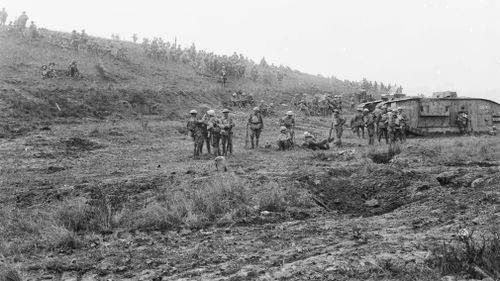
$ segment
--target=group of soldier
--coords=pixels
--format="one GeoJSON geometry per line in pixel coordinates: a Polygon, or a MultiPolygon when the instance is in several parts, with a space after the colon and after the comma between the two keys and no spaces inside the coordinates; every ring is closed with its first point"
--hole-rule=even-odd
{"type": "Polygon", "coordinates": [[[240,91],[235,91],[232,95],[230,100],[233,107],[244,108],[248,106],[254,106],[255,102],[253,93],[248,94],[244,92],[240,91]]]}
{"type": "MultiPolygon", "coordinates": [[[[203,153],[204,144],[208,153],[217,156],[226,156],[233,153],[233,128],[236,126],[232,118],[229,114],[230,109],[222,109],[222,117],[216,116],[215,110],[208,110],[202,117],[198,116],[198,111],[194,110],[190,110],[190,117],[187,123],[187,128],[192,138],[193,144],[193,158],[198,159],[203,153]]],[[[336,145],[341,147],[341,141],[345,119],[341,116],[339,110],[334,110],[329,136],[327,139],[319,140],[309,132],[304,132],[304,141],[301,147],[314,150],[326,150],[330,148],[330,143],[336,138],[336,145]],[[331,135],[335,130],[335,137],[331,135]]],[[[279,120],[279,133],[276,144],[279,150],[284,151],[292,149],[296,145],[295,136],[295,120],[293,111],[288,111],[284,117],[279,120]]],[[[261,134],[264,128],[264,119],[259,107],[254,107],[247,120],[246,128],[245,147],[249,146],[248,141],[250,140],[250,149],[254,149],[258,147],[261,134]]]]}
{"type": "Polygon", "coordinates": [[[326,95],[321,98],[317,96],[310,98],[303,94],[296,94],[293,99],[293,104],[300,112],[304,112],[305,116],[329,116],[333,114],[334,110],[342,111],[342,100],[341,95],[326,95]]]}
{"type": "Polygon", "coordinates": [[[34,22],[32,20],[28,29],[29,33],[26,35],[26,29],[29,18],[24,10],[22,14],[13,21],[11,21],[6,25],[8,14],[4,7],[0,12],[0,27],[7,27],[8,32],[20,32],[24,36],[28,35],[32,38],[38,37],[38,30],[34,22]]]}
{"type": "MultiPolygon", "coordinates": [[[[41,75],[42,79],[45,79],[58,78],[58,69],[57,71],[55,67],[57,65],[53,62],[51,62],[47,65],[42,65],[41,70],[41,75]]],[[[77,62],[76,61],[72,61],[68,67],[66,74],[68,76],[72,78],[80,78],[80,74],[79,70],[77,66],[77,62]]]]}
{"type": "Polygon", "coordinates": [[[382,104],[378,104],[372,113],[368,108],[358,108],[357,113],[351,121],[351,128],[356,135],[361,138],[365,138],[365,127],[367,132],[369,145],[375,145],[375,136],[377,136],[379,144],[384,137],[386,144],[392,144],[398,141],[403,142],[407,141],[406,140],[407,118],[401,107],[400,107],[395,110],[382,104]]]}

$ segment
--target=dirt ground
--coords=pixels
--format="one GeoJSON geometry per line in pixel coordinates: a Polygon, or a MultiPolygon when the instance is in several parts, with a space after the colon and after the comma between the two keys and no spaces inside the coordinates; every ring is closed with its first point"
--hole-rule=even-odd
{"type": "MultiPolygon", "coordinates": [[[[436,245],[455,240],[459,229],[485,230],[498,222],[500,195],[500,143],[498,137],[478,136],[431,138],[411,138],[401,146],[401,152],[387,163],[373,163],[369,154],[387,150],[384,144],[371,148],[346,129],[343,147],[319,152],[297,148],[287,152],[276,152],[277,118],[267,118],[261,145],[272,144],[271,148],[245,149],[244,113],[236,113],[235,154],[228,157],[229,172],[216,172],[211,156],[197,161],[191,158],[192,146],[183,122],[161,120],[110,122],[106,121],[51,125],[40,128],[17,138],[0,139],[1,189],[0,260],[21,273],[25,280],[385,280],[437,280],[447,273],[433,264],[433,250],[436,245]],[[205,220],[191,219],[169,226],[144,227],[135,215],[154,205],[162,198],[167,201],[179,194],[194,192],[203,184],[214,179],[238,185],[243,182],[248,209],[247,213],[205,220]],[[53,215],[111,196],[133,212],[116,211],[112,217],[137,218],[98,230],[93,230],[58,224],[53,215]],[[280,202],[269,201],[268,195],[280,202]]],[[[298,117],[297,142],[302,143],[301,135],[306,130],[327,137],[327,119],[298,117]]],[[[474,277],[463,275],[463,279],[474,277]]]]}

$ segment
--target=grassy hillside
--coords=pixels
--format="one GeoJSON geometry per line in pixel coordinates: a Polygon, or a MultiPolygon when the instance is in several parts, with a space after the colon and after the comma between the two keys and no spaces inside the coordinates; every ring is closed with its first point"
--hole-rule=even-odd
{"type": "MultiPolygon", "coordinates": [[[[45,119],[59,116],[66,117],[94,117],[107,116],[114,112],[124,115],[147,114],[159,114],[168,117],[173,117],[184,112],[187,108],[203,103],[217,106],[235,90],[241,90],[254,93],[257,99],[272,100],[282,99],[287,100],[292,93],[311,91],[311,86],[315,85],[319,90],[340,93],[346,90],[342,82],[338,80],[309,75],[285,69],[283,82],[279,84],[275,81],[271,83],[255,82],[249,79],[249,67],[244,78],[234,80],[230,78],[225,88],[215,78],[198,75],[190,65],[179,62],[162,62],[145,56],[141,45],[128,42],[120,42],[97,38],[92,38],[103,45],[126,46],[129,62],[115,60],[110,56],[105,56],[102,60],[102,64],[106,70],[107,77],[103,77],[96,67],[99,61],[98,57],[85,50],[76,51],[59,47],[53,44],[53,37],[70,37],[66,34],[42,30],[40,39],[34,40],[23,38],[17,33],[0,32],[0,86],[2,117],[35,118],[45,119]],[[64,70],[72,60],[76,60],[83,77],[80,81],[63,77],[56,79],[41,79],[40,66],[54,61],[58,69],[64,70]]],[[[264,72],[260,66],[259,71],[264,72]]]]}

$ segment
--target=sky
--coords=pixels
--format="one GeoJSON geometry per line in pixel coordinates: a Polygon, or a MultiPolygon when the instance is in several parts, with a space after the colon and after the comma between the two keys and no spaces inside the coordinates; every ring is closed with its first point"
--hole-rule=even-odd
{"type": "Polygon", "coordinates": [[[301,0],[144,0],[140,1],[90,0],[77,2],[64,0],[0,0],[0,7],[5,7],[11,20],[23,11],[39,26],[53,30],[66,31],[85,29],[91,35],[109,38],[112,33],[118,33],[122,39],[130,40],[134,32],[141,38],[161,37],[168,41],[176,40],[183,46],[189,46],[194,42],[197,48],[221,54],[241,53],[257,62],[264,56],[269,63],[286,65],[303,72],[357,81],[365,77],[369,80],[401,85],[407,95],[423,94],[430,95],[436,91],[452,90],[463,96],[488,98],[500,102],[500,0],[301,0]]]}

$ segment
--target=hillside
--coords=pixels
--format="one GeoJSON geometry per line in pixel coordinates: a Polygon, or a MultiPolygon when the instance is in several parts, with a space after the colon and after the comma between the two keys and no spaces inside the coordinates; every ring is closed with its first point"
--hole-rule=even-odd
{"type": "MultiPolygon", "coordinates": [[[[230,94],[238,90],[254,94],[257,100],[282,103],[289,101],[293,93],[326,92],[341,94],[352,93],[358,91],[357,86],[336,79],[310,75],[282,67],[283,80],[280,84],[272,76],[268,82],[263,77],[255,82],[250,79],[251,66],[247,64],[244,76],[238,79],[229,77],[228,84],[224,87],[216,77],[197,74],[192,65],[181,62],[157,60],[146,56],[142,45],[129,42],[90,37],[99,45],[117,48],[121,45],[126,49],[127,60],[115,59],[111,52],[106,55],[97,55],[86,49],[76,51],[59,42],[69,41],[70,34],[50,31],[41,29],[39,39],[24,38],[17,32],[0,31],[0,102],[2,119],[14,117],[18,120],[51,120],[57,117],[74,118],[96,117],[101,118],[115,114],[123,116],[148,115],[158,115],[170,119],[185,114],[187,109],[202,103],[220,107],[222,102],[229,99],[230,94]],[[40,66],[53,62],[62,74],[72,60],[76,60],[83,79],[72,79],[64,76],[53,79],[42,79],[40,66]]],[[[260,73],[277,73],[278,67],[263,67],[256,65],[260,73]]]]}

